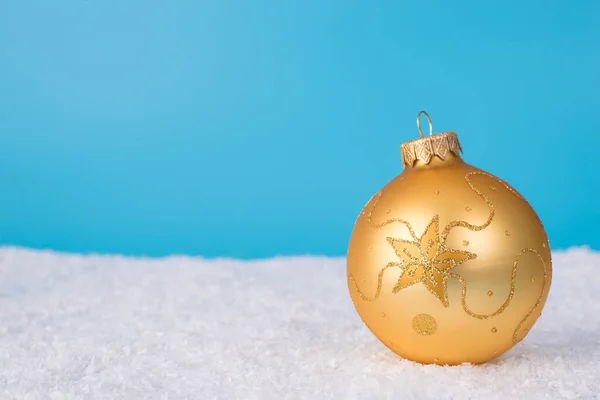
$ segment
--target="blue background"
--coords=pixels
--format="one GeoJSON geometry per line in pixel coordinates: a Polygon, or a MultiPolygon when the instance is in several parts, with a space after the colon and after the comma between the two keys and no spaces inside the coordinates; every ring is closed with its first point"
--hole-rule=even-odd
{"type": "Polygon", "coordinates": [[[600,151],[600,2],[594,1],[330,1],[320,0],[274,1],[2,0],[0,9],[0,243],[77,252],[101,252],[159,256],[175,253],[251,258],[285,254],[344,254],[355,217],[370,196],[401,171],[399,144],[416,137],[415,116],[423,108],[431,114],[435,131],[457,130],[468,162],[506,179],[529,200],[545,223],[554,249],[586,244],[600,250],[598,195],[600,188],[597,159],[600,151]]]}

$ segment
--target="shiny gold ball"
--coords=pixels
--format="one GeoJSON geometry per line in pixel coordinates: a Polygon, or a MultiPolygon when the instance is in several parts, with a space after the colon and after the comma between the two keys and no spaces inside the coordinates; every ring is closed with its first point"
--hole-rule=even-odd
{"type": "Polygon", "coordinates": [[[400,356],[421,363],[445,365],[456,365],[466,362],[477,364],[485,362],[505,352],[524,338],[541,314],[551,284],[551,258],[548,240],[542,224],[534,210],[518,192],[502,180],[464,162],[459,153],[461,149],[456,136],[452,131],[405,143],[401,148],[405,170],[371,198],[356,221],[349,245],[347,257],[348,283],[352,300],[362,320],[380,341],[400,356]]]}

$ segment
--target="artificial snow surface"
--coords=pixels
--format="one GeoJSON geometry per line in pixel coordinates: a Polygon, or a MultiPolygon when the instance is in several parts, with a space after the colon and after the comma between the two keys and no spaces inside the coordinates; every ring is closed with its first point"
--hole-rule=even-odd
{"type": "Polygon", "coordinates": [[[311,257],[279,258],[261,261],[208,260],[179,257],[156,260],[106,256],[77,256],[8,248],[0,249],[0,400],[15,399],[330,399],[600,399],[600,253],[582,249],[553,253],[554,276],[549,298],[542,316],[524,341],[496,360],[482,366],[437,367],[419,365],[399,358],[377,341],[359,319],[348,296],[344,259],[311,257]]]}

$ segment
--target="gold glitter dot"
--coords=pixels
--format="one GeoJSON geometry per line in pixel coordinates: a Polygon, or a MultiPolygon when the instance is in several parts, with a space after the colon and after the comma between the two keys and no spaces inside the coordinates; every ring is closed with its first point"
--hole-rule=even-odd
{"type": "Polygon", "coordinates": [[[533,276],[531,279],[532,284],[533,283],[535,283],[535,279],[533,276]]]}
{"type": "Polygon", "coordinates": [[[496,187],[494,186],[490,186],[490,188],[492,191],[496,191],[496,187]]]}
{"type": "Polygon", "coordinates": [[[437,326],[436,320],[431,316],[427,314],[419,314],[413,318],[412,325],[413,329],[418,333],[425,336],[435,333],[437,326]]]}
{"type": "Polygon", "coordinates": [[[468,206],[464,208],[466,209],[465,210],[468,212],[469,212],[473,209],[472,208],[468,206]]]}
{"type": "Polygon", "coordinates": [[[391,209],[387,209],[386,214],[390,214],[391,213],[391,209]]]}
{"type": "Polygon", "coordinates": [[[434,363],[439,363],[439,359],[435,358],[433,359],[434,363]]]}
{"type": "Polygon", "coordinates": [[[381,312],[381,317],[385,317],[387,315],[383,312],[381,312]]]}
{"type": "Polygon", "coordinates": [[[494,326],[491,330],[492,333],[496,333],[497,332],[497,328],[495,327],[494,326]]]}
{"type": "Polygon", "coordinates": [[[361,278],[361,283],[365,283],[366,280],[363,278],[362,280],[361,278]]]}
{"type": "Polygon", "coordinates": [[[498,353],[498,350],[494,350],[492,354],[495,355],[499,354],[498,353]]]}
{"type": "Polygon", "coordinates": [[[466,247],[469,246],[470,242],[466,240],[463,240],[462,244],[466,247]]]}
{"type": "Polygon", "coordinates": [[[487,292],[488,296],[493,296],[493,291],[490,290],[487,292]]]}
{"type": "Polygon", "coordinates": [[[544,248],[546,248],[546,244],[544,241],[542,244],[543,249],[544,248]]]}
{"type": "Polygon", "coordinates": [[[438,195],[440,194],[440,191],[438,190],[436,190],[435,194],[438,195]]]}
{"type": "Polygon", "coordinates": [[[505,234],[506,236],[510,236],[512,234],[507,230],[506,229],[505,234]]]}
{"type": "Polygon", "coordinates": [[[372,246],[369,246],[368,248],[368,252],[371,252],[372,250],[372,246]]]}

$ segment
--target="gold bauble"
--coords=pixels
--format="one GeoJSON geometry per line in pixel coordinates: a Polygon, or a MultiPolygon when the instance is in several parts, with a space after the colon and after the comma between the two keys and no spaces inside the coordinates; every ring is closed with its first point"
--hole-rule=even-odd
{"type": "Polygon", "coordinates": [[[524,338],[541,314],[551,284],[551,255],[547,236],[539,218],[527,201],[513,188],[504,181],[464,162],[459,154],[462,150],[454,131],[432,135],[430,118],[425,114],[430,122],[430,135],[402,144],[401,152],[404,171],[385,186],[369,200],[355,223],[347,254],[348,283],[352,300],[362,320],[381,342],[400,356],[420,363],[446,365],[486,362],[508,350],[524,338]]]}

